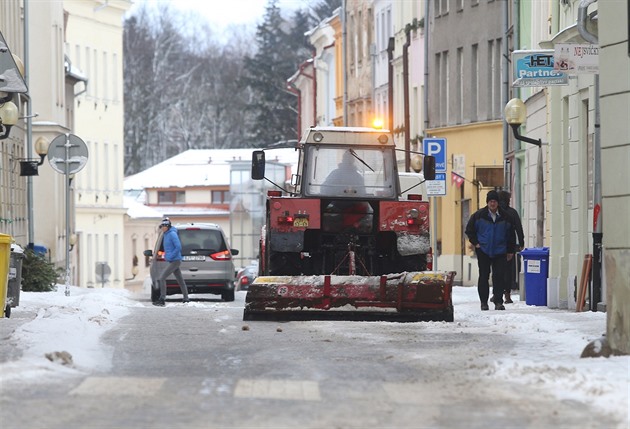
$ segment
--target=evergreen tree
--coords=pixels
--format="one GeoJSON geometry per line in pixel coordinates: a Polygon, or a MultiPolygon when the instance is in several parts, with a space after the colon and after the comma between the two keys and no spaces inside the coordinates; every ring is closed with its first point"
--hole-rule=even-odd
{"type": "Polygon", "coordinates": [[[315,7],[294,12],[288,21],[283,18],[277,0],[269,0],[262,23],[256,29],[255,44],[251,43],[251,36],[245,28],[234,28],[227,37],[229,43],[213,41],[212,29],[198,16],[185,15],[164,3],[156,10],[142,6],[124,22],[125,175],[134,174],[188,149],[215,149],[237,147],[262,147],[278,141],[297,138],[297,97],[287,89],[287,81],[313,53],[305,34],[322,20],[328,18],[340,4],[342,0],[320,0],[315,7]]]}
{"type": "Polygon", "coordinates": [[[315,23],[319,23],[332,16],[335,10],[341,7],[342,3],[342,0],[322,0],[314,6],[310,8],[310,14],[313,19],[315,23]]]}
{"type": "Polygon", "coordinates": [[[245,59],[245,76],[242,82],[251,90],[251,99],[248,109],[254,114],[254,120],[252,133],[255,146],[263,147],[278,141],[296,138],[295,130],[297,121],[296,104],[295,96],[287,90],[287,79],[296,72],[300,52],[292,51],[294,44],[288,23],[282,18],[278,4],[278,0],[269,0],[262,25],[258,25],[256,35],[257,52],[252,56],[245,59]]]}

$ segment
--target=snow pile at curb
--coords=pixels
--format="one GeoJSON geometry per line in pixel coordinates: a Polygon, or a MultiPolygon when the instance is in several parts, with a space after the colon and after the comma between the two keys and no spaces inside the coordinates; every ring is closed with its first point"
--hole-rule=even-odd
{"type": "Polygon", "coordinates": [[[73,374],[94,368],[105,370],[111,367],[112,351],[100,343],[100,336],[114,325],[122,317],[129,313],[129,307],[137,304],[129,298],[129,292],[122,289],[88,289],[72,286],[68,287],[69,296],[65,296],[66,286],[58,285],[56,291],[46,292],[21,292],[20,310],[36,313],[36,318],[21,325],[10,335],[9,340],[24,353],[19,361],[8,362],[0,365],[3,381],[14,379],[36,378],[44,380],[55,375],[73,374]]]}

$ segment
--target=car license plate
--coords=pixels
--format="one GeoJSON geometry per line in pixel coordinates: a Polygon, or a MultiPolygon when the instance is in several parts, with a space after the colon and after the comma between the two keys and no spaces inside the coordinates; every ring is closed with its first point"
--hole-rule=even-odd
{"type": "Polygon", "coordinates": [[[191,255],[189,256],[183,256],[183,260],[186,261],[205,261],[206,257],[203,255],[191,255]]]}

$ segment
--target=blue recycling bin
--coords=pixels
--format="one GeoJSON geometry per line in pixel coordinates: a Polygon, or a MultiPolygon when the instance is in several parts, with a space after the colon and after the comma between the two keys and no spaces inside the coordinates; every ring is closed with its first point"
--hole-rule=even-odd
{"type": "Polygon", "coordinates": [[[527,305],[543,306],[547,306],[547,285],[549,258],[549,247],[543,247],[541,248],[528,248],[521,251],[524,263],[525,296],[527,305]]]}

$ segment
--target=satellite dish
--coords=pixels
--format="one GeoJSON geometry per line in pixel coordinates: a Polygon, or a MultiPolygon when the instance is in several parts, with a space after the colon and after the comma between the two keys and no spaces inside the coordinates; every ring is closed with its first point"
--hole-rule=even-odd
{"type": "Polygon", "coordinates": [[[73,174],[78,172],[84,168],[88,160],[88,150],[87,146],[83,140],[74,134],[63,134],[54,138],[49,147],[48,152],[48,159],[52,168],[59,173],[64,174],[73,174]]]}

